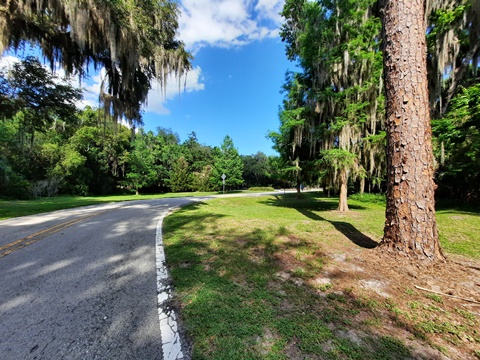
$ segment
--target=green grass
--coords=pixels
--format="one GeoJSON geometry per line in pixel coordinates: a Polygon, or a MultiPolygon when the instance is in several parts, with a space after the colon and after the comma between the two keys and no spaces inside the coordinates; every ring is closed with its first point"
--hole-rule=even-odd
{"type": "Polygon", "coordinates": [[[260,192],[273,192],[274,190],[274,188],[272,187],[251,187],[247,190],[251,191],[260,192]]]}
{"type": "MultiPolygon", "coordinates": [[[[314,282],[332,259],[326,254],[341,243],[344,249],[374,248],[383,235],[385,207],[380,196],[362,196],[349,199],[350,213],[343,214],[336,211],[338,199],[321,197],[319,193],[304,193],[300,200],[293,194],[247,198],[221,198],[189,205],[168,216],[164,221],[165,248],[186,329],[193,342],[193,359],[280,359],[303,358],[342,359],[403,359],[414,357],[402,339],[379,333],[387,318],[396,326],[403,328],[409,323],[413,338],[427,340],[429,336],[440,336],[454,346],[461,346],[463,339],[479,344],[480,336],[477,329],[480,325],[477,315],[460,308],[446,311],[441,297],[421,294],[407,286],[401,295],[406,298],[403,307],[393,301],[379,301],[364,294],[355,294],[355,289],[342,288],[341,282],[314,282]],[[440,315],[445,316],[443,321],[433,321],[440,315]],[[455,314],[457,322],[451,320],[455,314]]],[[[480,210],[440,207],[437,213],[441,244],[445,252],[480,259],[480,210]]],[[[168,197],[209,195],[213,193],[186,193],[156,195],[92,197],[62,197],[24,201],[0,201],[0,219],[81,206],[118,201],[144,200],[168,197]]],[[[432,342],[431,346],[448,353],[448,349],[432,342]]]]}
{"type": "Polygon", "coordinates": [[[166,198],[192,196],[200,196],[216,194],[211,192],[209,193],[172,193],[152,195],[124,195],[102,196],[81,197],[69,196],[62,196],[47,198],[41,198],[33,200],[0,200],[0,220],[21,216],[30,215],[58,210],[90,205],[94,205],[112,202],[155,199],[166,198]]]}
{"type": "MultiPolygon", "coordinates": [[[[332,260],[325,253],[341,240],[352,248],[372,247],[381,239],[384,221],[384,204],[355,200],[349,200],[352,213],[344,214],[335,211],[338,199],[320,198],[319,194],[307,193],[301,200],[290,194],[255,198],[223,198],[186,206],[164,220],[164,240],[167,259],[175,285],[177,297],[186,330],[193,342],[193,359],[280,359],[303,358],[340,359],[402,359],[415,357],[402,339],[378,332],[388,317],[398,326],[405,328],[404,318],[418,319],[417,326],[411,329],[414,338],[425,339],[431,335],[447,336],[450,342],[477,327],[479,321],[469,312],[458,310],[453,313],[472,323],[467,327],[447,322],[436,323],[418,314],[434,315],[440,310],[441,298],[423,297],[428,303],[424,305],[416,291],[406,288],[404,296],[412,299],[405,310],[392,301],[379,302],[366,296],[355,296],[353,289],[344,289],[338,283],[311,283],[316,277],[322,277],[323,268],[332,260]]],[[[439,227],[450,220],[440,216],[439,227]]],[[[467,218],[476,217],[475,213],[461,214],[467,218]]],[[[449,238],[448,225],[443,236],[449,238]]],[[[480,232],[475,246],[480,247],[480,232]]]]}
{"type": "Polygon", "coordinates": [[[440,208],[437,212],[437,220],[440,236],[440,241],[444,250],[448,253],[463,255],[469,257],[480,259],[480,209],[475,209],[471,208],[467,211],[457,208],[440,208]]]}

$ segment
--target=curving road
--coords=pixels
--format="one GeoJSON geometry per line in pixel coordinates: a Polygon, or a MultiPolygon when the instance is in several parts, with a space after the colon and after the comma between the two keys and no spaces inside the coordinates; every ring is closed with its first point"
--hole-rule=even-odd
{"type": "Polygon", "coordinates": [[[73,209],[0,221],[0,358],[4,360],[31,359],[162,359],[162,345],[157,305],[157,283],[155,241],[158,220],[173,208],[191,202],[192,198],[177,198],[119,203],[73,209]]]}
{"type": "MultiPolygon", "coordinates": [[[[122,359],[163,360],[188,359],[188,349],[180,349],[174,311],[169,307],[170,285],[167,279],[161,243],[161,220],[172,209],[194,201],[205,200],[212,197],[178,198],[124,202],[78,208],[0,221],[0,360],[37,359],[122,359]]],[[[273,193],[222,195],[214,197],[246,196],[261,196],[273,193]]]]}

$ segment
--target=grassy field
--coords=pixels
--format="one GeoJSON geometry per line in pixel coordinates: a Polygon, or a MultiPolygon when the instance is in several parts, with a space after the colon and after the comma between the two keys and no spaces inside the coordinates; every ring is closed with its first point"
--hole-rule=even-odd
{"type": "MultiPolygon", "coordinates": [[[[382,283],[389,283],[380,273],[384,263],[378,268],[370,268],[369,258],[382,235],[385,212],[382,202],[372,203],[361,199],[348,201],[352,212],[343,214],[336,211],[336,199],[321,198],[319,194],[308,193],[301,200],[289,195],[270,196],[257,198],[223,198],[190,205],[167,217],[164,222],[164,240],[167,259],[175,285],[176,299],[186,331],[192,342],[193,359],[371,359],[438,358],[443,355],[455,359],[480,357],[479,308],[468,308],[439,295],[423,293],[406,280],[396,280],[386,291],[394,291],[392,296],[381,296],[358,284],[382,283]]],[[[442,245],[447,254],[456,254],[477,262],[480,258],[480,212],[442,209],[437,212],[442,245]]]]}
{"type": "MultiPolygon", "coordinates": [[[[377,259],[376,246],[382,237],[385,212],[384,200],[380,197],[354,196],[348,200],[352,212],[345,214],[336,211],[337,199],[321,197],[321,193],[305,193],[301,199],[289,194],[251,198],[221,198],[193,204],[179,210],[166,218],[164,224],[164,239],[167,259],[175,285],[176,299],[187,334],[192,339],[193,359],[394,359],[423,358],[480,359],[480,305],[458,302],[447,296],[417,290],[413,284],[436,288],[454,294],[466,283],[472,283],[461,295],[479,300],[478,281],[480,277],[480,209],[439,205],[436,209],[442,247],[450,258],[463,259],[472,263],[472,267],[454,267],[451,262],[424,270],[400,263],[391,265],[384,259],[377,259]]],[[[106,202],[155,199],[164,197],[212,195],[212,192],[156,195],[92,197],[61,197],[28,201],[0,201],[0,219],[106,202]]]]}

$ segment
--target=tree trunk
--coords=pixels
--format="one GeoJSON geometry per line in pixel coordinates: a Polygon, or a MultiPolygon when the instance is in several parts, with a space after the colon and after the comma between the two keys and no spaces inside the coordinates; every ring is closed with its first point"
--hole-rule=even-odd
{"type": "Polygon", "coordinates": [[[340,173],[339,179],[340,185],[339,204],[337,210],[343,212],[349,211],[347,200],[348,193],[347,184],[347,173],[345,169],[342,169],[340,173]]]}
{"type": "Polygon", "coordinates": [[[382,249],[402,254],[415,259],[444,259],[439,243],[435,215],[434,191],[436,186],[433,180],[433,162],[427,80],[425,30],[424,16],[425,6],[424,0],[384,0],[383,27],[384,61],[384,70],[386,94],[387,166],[387,198],[386,219],[383,239],[380,245],[382,249]]]}
{"type": "Polygon", "coordinates": [[[296,187],[296,197],[299,198],[301,197],[301,183],[299,178],[297,176],[296,187]]]}

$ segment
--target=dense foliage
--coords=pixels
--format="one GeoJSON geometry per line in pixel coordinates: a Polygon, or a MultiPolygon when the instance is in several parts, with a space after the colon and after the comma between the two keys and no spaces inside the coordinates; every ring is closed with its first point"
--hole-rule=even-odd
{"type": "MultiPolygon", "coordinates": [[[[342,183],[336,173],[346,175],[351,191],[384,191],[386,171],[385,140],[385,100],[383,78],[380,9],[380,2],[376,0],[355,1],[351,0],[286,0],[283,12],[285,22],[281,30],[282,39],[285,43],[287,57],[297,62],[301,70],[297,73],[288,72],[283,88],[285,99],[279,114],[280,123],[279,130],[270,134],[281,159],[283,171],[300,187],[300,183],[317,184],[340,191],[342,183]]],[[[433,120],[438,168],[436,181],[439,185],[439,195],[479,198],[479,149],[476,145],[478,126],[476,111],[479,79],[478,66],[480,36],[479,25],[480,7],[478,0],[434,0],[427,3],[428,26],[426,30],[431,111],[433,120]]]]}

